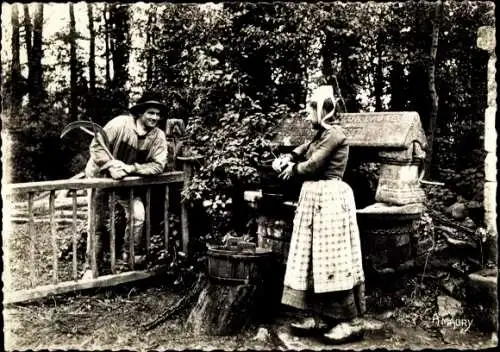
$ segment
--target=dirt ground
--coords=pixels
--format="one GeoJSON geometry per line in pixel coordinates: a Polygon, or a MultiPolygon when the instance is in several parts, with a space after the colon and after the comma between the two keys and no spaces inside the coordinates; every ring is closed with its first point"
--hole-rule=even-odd
{"type": "MultiPolygon", "coordinates": [[[[295,318],[291,312],[282,307],[276,317],[264,323],[257,321],[240,334],[233,336],[197,336],[183,327],[190,309],[183,310],[149,331],[141,326],[152,321],[186,294],[160,278],[151,281],[52,297],[32,303],[5,306],[3,313],[5,350],[20,350],[63,349],[86,350],[118,349],[133,350],[232,350],[343,349],[363,349],[376,348],[401,349],[430,348],[484,348],[496,346],[497,342],[491,333],[482,332],[476,318],[467,332],[459,327],[438,325],[433,319],[439,308],[437,296],[445,294],[434,278],[439,272],[428,271],[425,282],[421,280],[422,274],[399,278],[375,284],[384,289],[367,292],[367,319],[373,321],[379,328],[367,331],[364,341],[340,346],[327,346],[314,339],[295,338],[288,333],[288,324],[295,318]]],[[[29,242],[25,228],[20,226],[8,242],[6,264],[9,276],[4,272],[4,288],[19,289],[51,281],[51,255],[50,236],[44,236],[48,231],[42,226],[37,227],[35,234],[35,262],[36,276],[29,275],[29,261],[26,257],[29,242]]],[[[70,260],[62,260],[59,269],[60,279],[71,278],[70,260]]],[[[61,230],[58,242],[62,245],[72,233],[61,230]]],[[[467,312],[462,312],[456,319],[468,319],[467,312]]]]}
{"type": "MultiPolygon", "coordinates": [[[[377,311],[370,309],[365,318],[380,324],[382,328],[367,332],[363,341],[339,346],[327,346],[314,339],[296,338],[289,334],[287,326],[294,318],[293,313],[283,308],[275,319],[266,323],[257,322],[238,335],[232,336],[197,336],[183,327],[189,308],[173,316],[155,328],[148,331],[140,327],[157,317],[162,311],[176,302],[183,295],[159,283],[146,282],[139,285],[126,285],[112,289],[102,289],[86,292],[54,297],[29,304],[7,306],[4,310],[4,322],[5,350],[71,349],[80,350],[122,349],[131,350],[177,350],[181,349],[208,350],[237,350],[338,349],[356,349],[383,348],[393,349],[424,348],[487,348],[496,345],[491,334],[478,331],[473,327],[467,331],[451,327],[446,328],[429,325],[430,316],[421,317],[416,321],[413,317],[411,304],[390,310],[386,309],[377,311]]],[[[418,305],[423,313],[427,304],[425,300],[420,300],[418,305]]],[[[373,296],[367,301],[373,303],[373,296]]]]}

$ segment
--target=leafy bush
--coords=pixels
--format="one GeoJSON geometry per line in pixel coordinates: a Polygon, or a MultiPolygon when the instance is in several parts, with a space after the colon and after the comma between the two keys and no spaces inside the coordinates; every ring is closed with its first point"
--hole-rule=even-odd
{"type": "Polygon", "coordinates": [[[268,112],[263,112],[258,103],[243,95],[237,97],[238,105],[230,109],[221,116],[216,125],[209,126],[203,125],[202,117],[196,116],[189,121],[188,131],[194,148],[206,157],[204,162],[194,177],[189,189],[183,193],[183,198],[192,205],[201,207],[208,216],[210,229],[207,234],[209,239],[218,238],[231,229],[231,216],[235,211],[233,202],[235,198],[240,197],[244,190],[259,187],[261,179],[258,167],[265,161],[273,158],[271,143],[273,135],[273,130],[279,121],[288,114],[292,113],[286,105],[278,105],[268,112]]]}

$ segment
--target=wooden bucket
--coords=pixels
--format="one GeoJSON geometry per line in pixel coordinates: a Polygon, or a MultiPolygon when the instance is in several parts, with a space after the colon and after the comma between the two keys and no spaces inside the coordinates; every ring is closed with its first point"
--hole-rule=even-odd
{"type": "Polygon", "coordinates": [[[250,252],[230,250],[222,246],[215,246],[208,249],[208,272],[211,279],[231,284],[254,284],[263,282],[271,269],[273,252],[271,250],[262,248],[256,248],[255,251],[250,252]]]}

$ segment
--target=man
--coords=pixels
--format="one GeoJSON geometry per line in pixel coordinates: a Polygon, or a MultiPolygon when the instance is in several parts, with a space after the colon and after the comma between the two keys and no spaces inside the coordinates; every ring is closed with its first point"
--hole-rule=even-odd
{"type": "MultiPolygon", "coordinates": [[[[117,116],[108,122],[103,129],[109,140],[108,150],[102,145],[103,139],[97,141],[95,137],[90,144],[90,157],[85,169],[86,177],[111,177],[115,179],[120,179],[128,175],[137,175],[141,176],[161,174],[164,170],[167,160],[167,144],[164,132],[157,126],[160,118],[166,116],[167,107],[151,94],[144,94],[135,106],[129,109],[130,113],[117,116]]],[[[134,251],[137,264],[144,260],[145,249],[142,245],[142,235],[145,216],[144,204],[137,194],[133,200],[133,229],[128,229],[128,221],[131,213],[128,189],[120,189],[116,191],[116,201],[124,210],[127,222],[121,256],[122,261],[127,262],[130,237],[131,231],[134,242],[134,251]]],[[[98,268],[102,263],[102,236],[106,231],[105,215],[108,209],[108,198],[111,191],[104,189],[97,189],[95,218],[96,230],[96,249],[98,257],[98,268]]],[[[87,241],[86,271],[83,278],[91,277],[90,264],[90,258],[91,252],[90,241],[87,241]]]]}

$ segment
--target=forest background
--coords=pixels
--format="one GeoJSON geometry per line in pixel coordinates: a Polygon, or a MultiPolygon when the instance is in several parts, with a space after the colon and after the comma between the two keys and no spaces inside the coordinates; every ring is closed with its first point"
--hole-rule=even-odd
{"type": "Polygon", "coordinates": [[[446,186],[431,190],[436,207],[446,207],[460,199],[481,205],[483,198],[484,170],[484,112],[487,105],[486,77],[488,54],[476,47],[477,28],[494,24],[494,3],[486,1],[442,2],[411,1],[407,2],[257,3],[180,4],[172,3],[42,3],[2,5],[2,132],[4,180],[8,183],[68,178],[83,170],[88,154],[89,137],[59,139],[60,132],[70,121],[90,119],[102,125],[134,103],[144,90],[157,91],[171,108],[168,118],[184,118],[190,143],[206,158],[185,196],[193,205],[208,204],[205,208],[215,230],[229,226],[230,202],[236,190],[258,186],[260,181],[258,167],[261,162],[270,158],[269,142],[277,125],[284,117],[303,112],[306,95],[319,84],[338,82],[348,112],[409,110],[418,112],[429,141],[426,178],[444,182],[446,186]]]}

